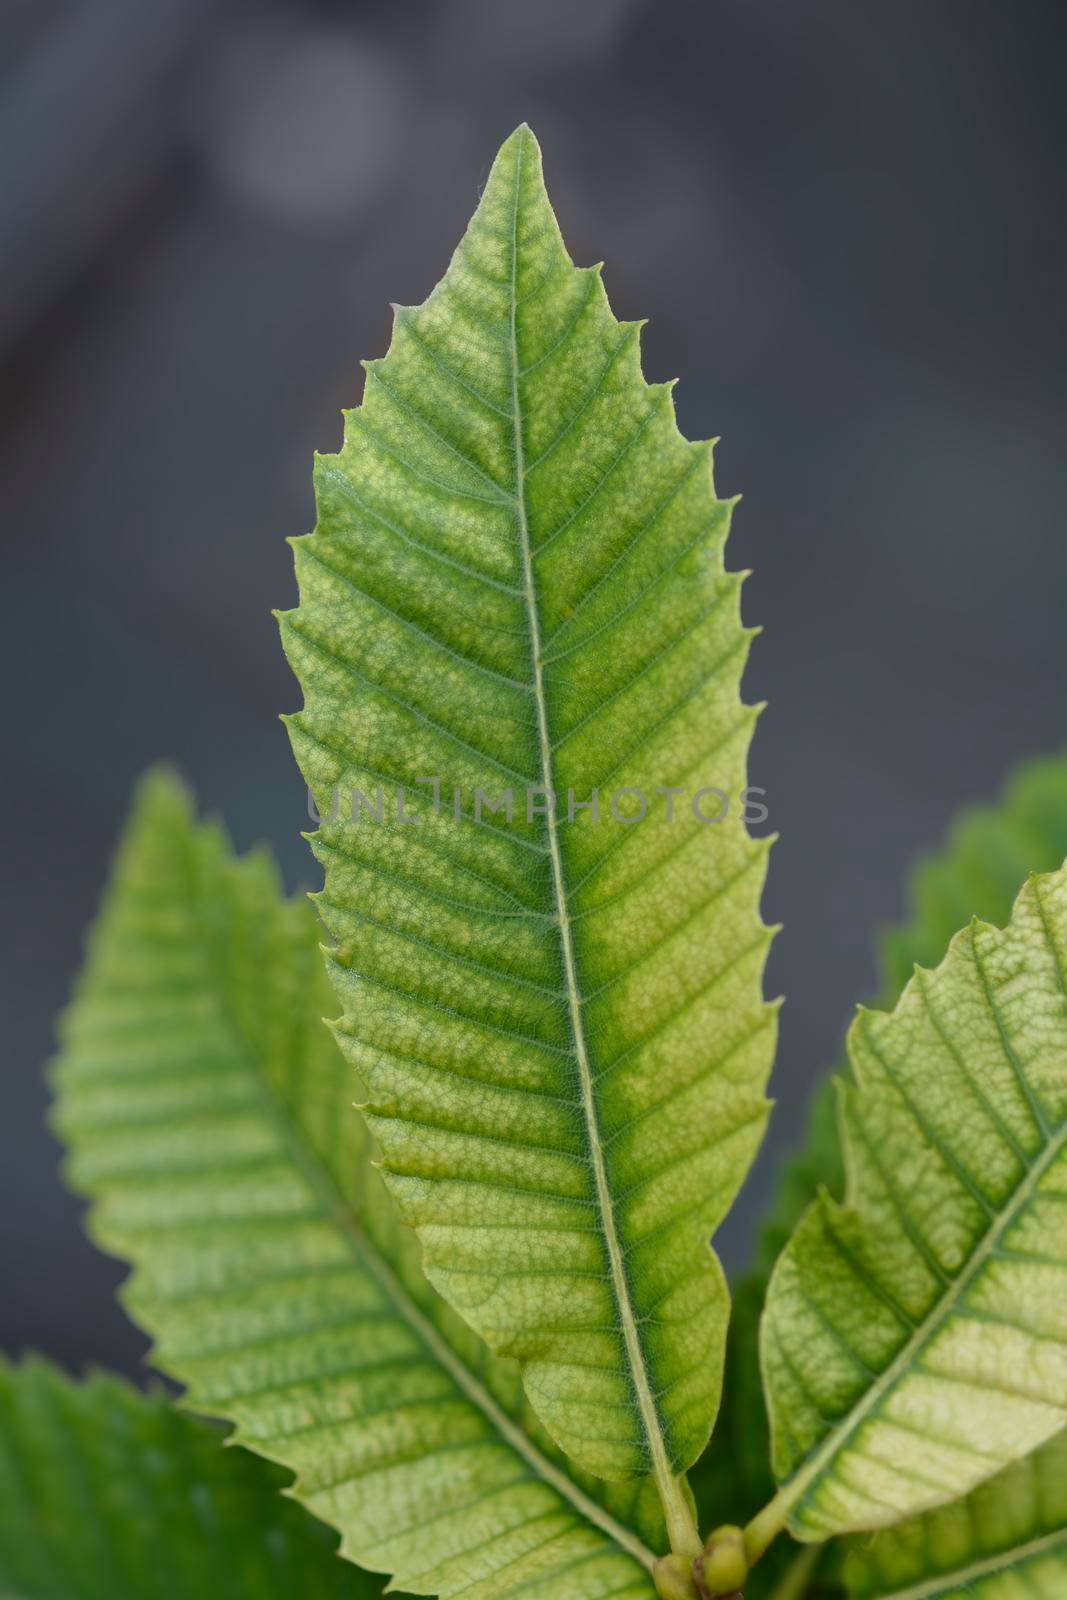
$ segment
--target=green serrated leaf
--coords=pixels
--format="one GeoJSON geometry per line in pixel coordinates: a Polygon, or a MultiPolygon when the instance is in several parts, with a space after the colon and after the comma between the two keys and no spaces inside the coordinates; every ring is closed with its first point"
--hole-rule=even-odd
{"type": "MultiPolygon", "coordinates": [[[[763,1132],[775,1013],[760,997],[769,934],[758,914],[768,841],[748,838],[739,807],[755,710],[738,699],[749,635],[738,619],[741,575],[724,572],[721,557],[731,506],[713,494],[710,445],[687,443],[676,430],[670,385],[645,385],[635,325],[615,322],[596,270],[572,266],[543,187],[537,142],[521,127],[501,149],[476,214],[444,279],[421,307],[399,310],[388,357],[369,364],[364,404],[348,416],[343,451],[317,465],[318,530],[295,545],[302,603],[281,619],[286,649],[305,692],[305,710],[289,721],[296,755],[322,810],[339,790],[344,809],[315,836],[327,876],[321,911],[337,942],[331,968],[344,1010],[338,1038],[368,1086],[367,1113],[403,1214],[420,1232],[430,1279],[495,1349],[519,1359],[532,1405],[570,1455],[605,1479],[654,1473],[668,1506],[679,1499],[674,1480],[702,1450],[718,1401],[729,1300],[708,1240],[735,1195],[763,1132]],[[384,794],[385,821],[346,818],[350,790],[384,794]],[[692,799],[712,784],[728,797],[725,821],[699,822],[692,799]],[[478,810],[476,794],[514,793],[514,820],[478,810]],[[396,789],[420,823],[397,821],[396,789]],[[429,778],[441,780],[441,808],[431,813],[429,778]],[[574,809],[599,790],[599,817],[574,809]]],[[[708,791],[698,804],[709,819],[723,807],[708,791]]]]}
{"type": "MultiPolygon", "coordinates": [[[[894,1005],[916,964],[936,964],[955,931],[973,915],[999,926],[1007,921],[1019,885],[1029,872],[1051,872],[1067,857],[1067,756],[1052,756],[1028,762],[1013,773],[995,804],[968,808],[952,821],[944,847],[919,861],[909,876],[908,915],[904,923],[886,930],[878,940],[879,1007],[894,1005]]],[[[832,1082],[820,1083],[812,1099],[803,1147],[784,1161],[772,1207],[761,1229],[757,1250],[758,1270],[767,1276],[797,1222],[822,1185],[837,1196],[842,1192],[844,1178],[832,1082]]],[[[847,1073],[847,1062],[837,1070],[847,1073]]]]}
{"type": "MultiPolygon", "coordinates": [[[[916,961],[935,962],[957,927],[973,913],[997,925],[1007,922],[1018,886],[1029,871],[1052,871],[1067,854],[1067,759],[1061,756],[1029,761],[1010,777],[995,805],[967,809],[953,821],[942,850],[919,862],[910,878],[908,919],[879,938],[880,1006],[894,1005],[916,961]]],[[[735,1287],[721,1415],[711,1447],[692,1475],[702,1526],[754,1516],[773,1492],[765,1406],[750,1382],[758,1363],[758,1319],[773,1263],[821,1187],[838,1198],[845,1187],[834,1082],[828,1077],[813,1094],[804,1144],[782,1164],[774,1200],[759,1233],[756,1268],[735,1287]]],[[[779,1542],[755,1570],[753,1582],[791,1560],[789,1547],[779,1542]]]]}
{"type": "Polygon", "coordinates": [[[1024,1460],[1009,1467],[962,1500],[880,1534],[864,1544],[855,1543],[845,1568],[852,1600],[1028,1600],[1061,1600],[1067,1592],[1067,1431],[1024,1460]]]}
{"type": "Polygon", "coordinates": [[[6,1600],[189,1600],[196,1595],[220,1600],[371,1600],[382,1593],[382,1582],[337,1559],[335,1535],[280,1493],[289,1475],[239,1449],[224,1449],[221,1431],[178,1413],[162,1393],[147,1397],[114,1378],[96,1375],[76,1385],[43,1360],[31,1358],[14,1367],[0,1359],[0,1592],[6,1600]]]}
{"type": "Polygon", "coordinates": [[[515,1367],[495,1359],[429,1288],[418,1266],[418,1246],[370,1164],[369,1135],[351,1106],[353,1077],[319,1018],[330,1000],[309,906],[283,901],[265,855],[234,861],[218,828],[194,826],[187,797],[173,779],[157,775],[142,788],[74,1002],[63,1024],[56,1123],[71,1148],[67,1174],[93,1200],[92,1233],[107,1249],[135,1264],[123,1298],[154,1338],[156,1364],[186,1383],[193,1408],[237,1422],[236,1439],[296,1472],[297,1498],[342,1533],[342,1552],[365,1567],[392,1573],[403,1591],[478,1600],[651,1597],[647,1536],[664,1538],[647,1483],[612,1489],[580,1482],[530,1431],[515,1367]]]}
{"type": "MultiPolygon", "coordinates": [[[[919,862],[910,878],[907,921],[884,934],[878,941],[881,1006],[893,1006],[916,961],[935,962],[957,927],[973,913],[998,925],[1007,921],[1018,886],[1029,871],[1052,871],[1067,854],[1067,758],[1049,757],[1027,763],[1012,775],[995,805],[966,809],[952,824],[942,850],[919,862]]],[[[691,1476],[702,1528],[754,1517],[774,1492],[765,1405],[752,1375],[758,1371],[758,1322],[772,1265],[821,1187],[838,1198],[845,1188],[834,1081],[828,1077],[813,1094],[804,1144],[782,1164],[774,1199],[759,1233],[756,1267],[735,1285],[721,1412],[712,1443],[691,1476]]],[[[780,1540],[759,1563],[749,1582],[754,1597],[773,1590],[774,1583],[795,1558],[795,1548],[780,1540]]]]}
{"type": "Polygon", "coordinates": [[[843,1204],[823,1195],[806,1214],[772,1275],[762,1330],[762,1359],[772,1425],[772,1455],[783,1489],[764,1520],[769,1529],[786,1514],[794,1534],[807,1539],[884,1526],[960,1495],[1055,1434],[1067,1418],[1067,874],[1067,869],[1027,881],[1003,932],[977,921],[955,938],[937,971],[919,969],[890,1014],[861,1011],[848,1037],[855,1083],[841,1089],[841,1118],[848,1182],[843,1204]]]}

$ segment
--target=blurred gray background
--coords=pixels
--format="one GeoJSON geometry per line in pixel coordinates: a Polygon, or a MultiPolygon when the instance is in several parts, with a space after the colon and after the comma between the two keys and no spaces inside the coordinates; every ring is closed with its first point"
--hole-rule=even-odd
{"type": "Polygon", "coordinates": [[[1067,561],[1060,440],[1064,409],[1062,8],[1048,0],[370,0],[6,0],[0,22],[0,492],[4,541],[3,676],[10,705],[3,804],[5,1063],[0,1094],[0,1349],[34,1345],[77,1367],[90,1360],[135,1369],[144,1345],[111,1300],[120,1271],[90,1249],[58,1181],[41,1076],[133,776],[156,756],[172,755],[243,846],[268,837],[294,885],[314,877],[300,833],[305,802],[276,713],[299,703],[268,613],[294,593],[285,536],[311,526],[310,452],[337,447],[341,407],[359,399],[358,358],[384,351],[391,301],[419,301],[443,270],[500,140],[523,118],[541,135],[549,183],[575,258],[608,261],[606,280],[619,315],[651,317],[644,344],[649,377],[678,376],[681,425],[690,435],[720,434],[719,491],[743,491],[730,564],[754,568],[745,614],[764,626],[746,681],[748,697],[770,700],[752,762],[779,831],[766,909],[786,924],[772,961],[771,991],[786,993],[775,1119],[761,1163],[722,1239],[728,1262],[742,1261],[779,1152],[795,1139],[808,1087],[834,1055],[850,1005],[871,989],[870,931],[901,910],[903,869],[963,800],[990,796],[1014,761],[1062,744],[1067,561]]]}

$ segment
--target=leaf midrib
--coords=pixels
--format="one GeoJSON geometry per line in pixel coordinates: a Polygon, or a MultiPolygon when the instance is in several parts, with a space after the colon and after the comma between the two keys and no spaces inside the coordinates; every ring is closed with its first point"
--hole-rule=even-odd
{"type": "Polygon", "coordinates": [[[1067,1545],[1067,1528],[1061,1528],[1029,1542],[932,1578],[923,1580],[904,1589],[892,1589],[878,1595],[877,1600],[934,1600],[956,1588],[969,1593],[968,1586],[984,1578],[1017,1568],[1023,1563],[1067,1545]]]}
{"type": "Polygon", "coordinates": [[[526,469],[516,322],[517,306],[518,228],[523,159],[527,140],[525,133],[516,143],[512,221],[508,343],[511,372],[512,425],[515,457],[515,509],[523,576],[523,591],[528,620],[542,786],[550,800],[546,807],[546,830],[569,1016],[590,1157],[614,1295],[630,1369],[631,1382],[649,1452],[652,1471],[664,1509],[673,1549],[692,1523],[670,1461],[634,1311],[606,1165],[582,1013],[582,1006],[557,821],[551,798],[555,795],[551,738],[544,685],[539,611],[525,493],[526,469]]]}
{"type": "MultiPolygon", "coordinates": [[[[479,1409],[493,1428],[542,1481],[559,1493],[574,1509],[650,1572],[656,1559],[654,1553],[544,1455],[521,1426],[512,1420],[406,1291],[393,1270],[360,1225],[356,1213],[307,1138],[292,1111],[263,1068],[232,1011],[224,986],[216,984],[214,965],[208,957],[204,963],[210,991],[214,993],[223,1020],[260,1099],[265,1116],[276,1129],[289,1156],[311,1189],[325,1220],[338,1228],[358,1268],[369,1271],[401,1319],[409,1326],[431,1357],[443,1367],[469,1401],[479,1409]]],[[[192,875],[194,916],[198,922],[195,869],[192,875]]],[[[200,944],[207,958],[208,940],[200,944]]],[[[353,1106],[351,1115],[361,1115],[353,1106]]]]}

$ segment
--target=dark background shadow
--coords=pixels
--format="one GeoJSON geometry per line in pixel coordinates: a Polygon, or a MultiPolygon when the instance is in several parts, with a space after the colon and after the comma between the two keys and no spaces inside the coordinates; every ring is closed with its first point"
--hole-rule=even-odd
{"type": "Polygon", "coordinates": [[[9,0],[0,23],[0,395],[9,761],[4,785],[6,1025],[0,1144],[0,1349],[36,1346],[67,1362],[134,1367],[144,1346],[111,1299],[120,1272],[83,1242],[76,1207],[59,1186],[41,1076],[133,775],[161,753],[174,757],[242,844],[270,838],[293,885],[315,877],[301,839],[304,799],[276,713],[299,703],[268,612],[294,594],[285,535],[311,526],[310,452],[337,446],[341,409],[361,393],[357,357],[384,351],[391,301],[419,301],[441,273],[502,137],[525,117],[541,136],[550,186],[576,259],[604,259],[617,313],[648,317],[645,369],[654,380],[679,374],[680,423],[691,436],[721,433],[719,491],[744,491],[730,564],[754,567],[745,614],[765,626],[746,681],[748,699],[769,698],[752,763],[780,832],[766,908],[786,925],[772,961],[771,989],[788,995],[775,1088],[779,1106],[759,1168],[722,1236],[728,1262],[742,1260],[779,1154],[795,1138],[808,1086],[834,1055],[850,1005],[871,988],[870,930],[901,910],[903,869],[963,800],[989,796],[1014,761],[1059,746],[1067,552],[1063,526],[1063,124],[1061,11],[1048,0],[522,0],[321,4],[257,0],[9,0]]]}

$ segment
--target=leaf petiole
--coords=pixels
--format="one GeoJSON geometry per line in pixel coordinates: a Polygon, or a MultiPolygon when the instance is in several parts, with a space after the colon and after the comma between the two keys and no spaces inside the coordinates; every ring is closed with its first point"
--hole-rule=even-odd
{"type": "Polygon", "coordinates": [[[764,1555],[772,1542],[784,1528],[795,1496],[791,1491],[792,1486],[787,1485],[777,1493],[767,1505],[751,1519],[744,1529],[744,1546],[750,1569],[764,1555]]]}

